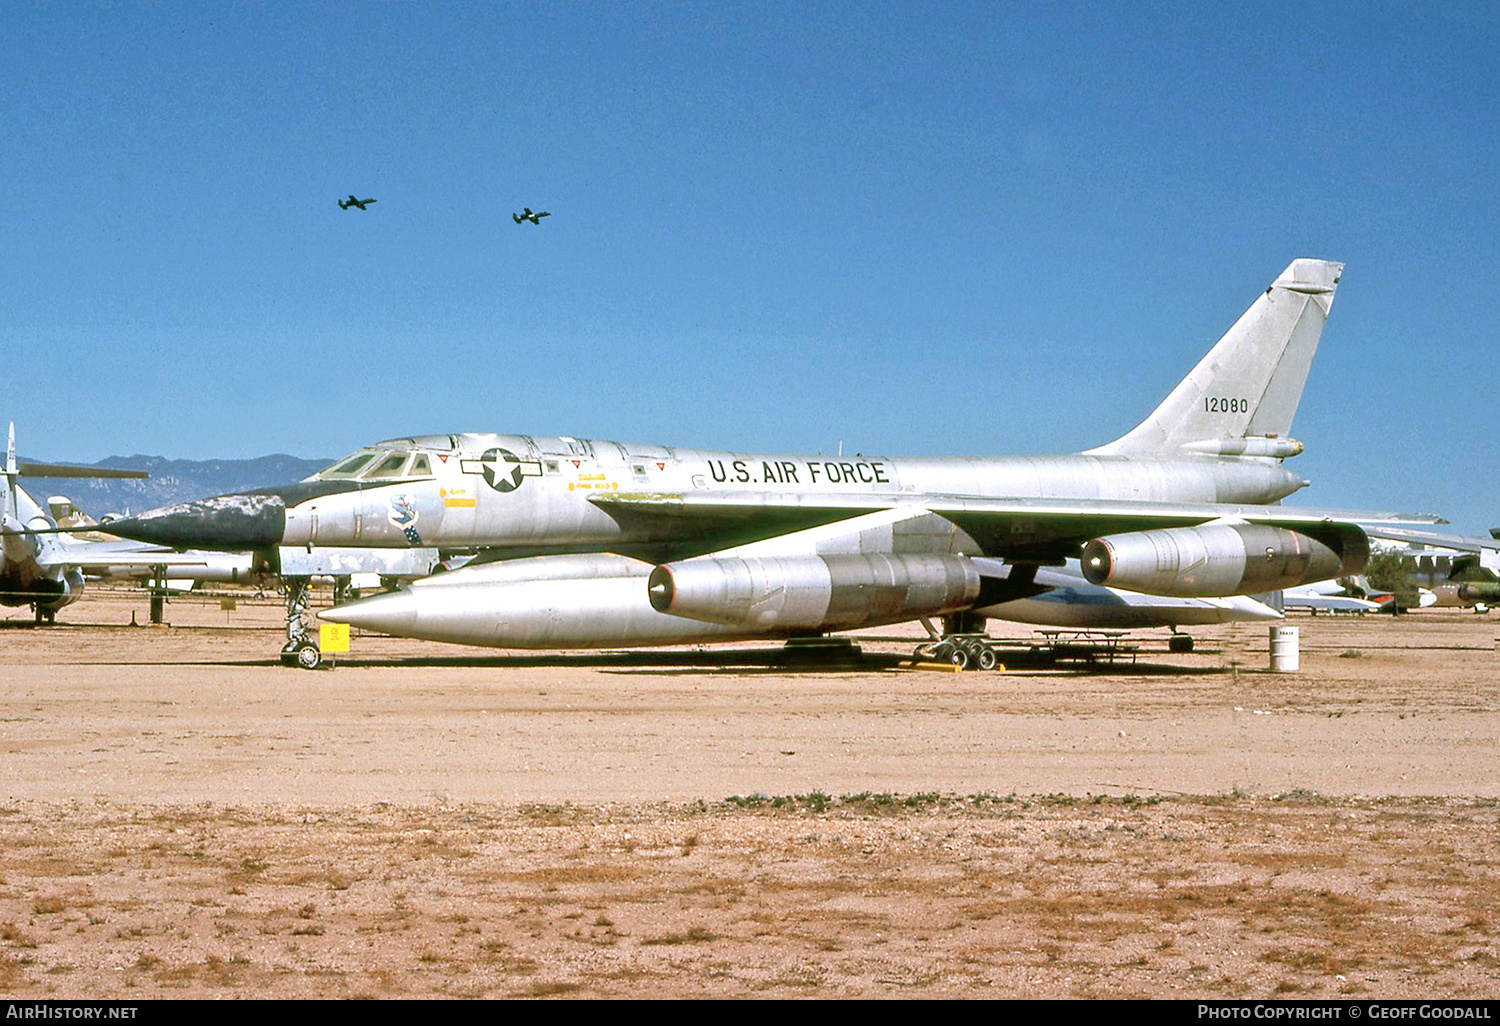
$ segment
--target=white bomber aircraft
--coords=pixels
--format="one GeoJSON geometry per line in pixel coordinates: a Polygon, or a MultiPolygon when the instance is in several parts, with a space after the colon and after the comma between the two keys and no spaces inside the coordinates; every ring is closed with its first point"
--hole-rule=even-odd
{"type": "Polygon", "coordinates": [[[1339,263],[1301,258],[1287,267],[1144,422],[1112,443],[1079,454],[1045,457],[831,458],[713,451],[560,437],[486,434],[429,435],[389,440],[356,452],[298,484],[170,506],[110,524],[122,536],[168,545],[297,552],[322,546],[426,546],[479,552],[473,564],[322,613],[323,618],[397,635],[481,645],[528,648],[605,647],[807,635],[940,616],[955,634],[1053,587],[1038,571],[1079,558],[1089,583],[1151,596],[1197,600],[1252,595],[1360,571],[1370,550],[1360,523],[1435,523],[1439,518],[1281,507],[1276,504],[1308,483],[1283,464],[1304,450],[1288,433],[1343,268],[1339,263]]]}

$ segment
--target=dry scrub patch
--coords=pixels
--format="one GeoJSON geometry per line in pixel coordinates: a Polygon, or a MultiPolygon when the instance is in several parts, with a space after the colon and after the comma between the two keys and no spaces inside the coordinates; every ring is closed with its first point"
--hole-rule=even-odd
{"type": "Polygon", "coordinates": [[[1494,802],[1432,799],[1330,800],[1303,791],[1273,798],[1230,796],[1173,799],[821,794],[674,804],[317,808],[148,807],[93,803],[13,803],[4,809],[0,885],[0,983],[8,997],[283,997],[960,996],[1489,997],[1496,993],[1500,886],[1495,840],[1500,811],[1494,802]]]}

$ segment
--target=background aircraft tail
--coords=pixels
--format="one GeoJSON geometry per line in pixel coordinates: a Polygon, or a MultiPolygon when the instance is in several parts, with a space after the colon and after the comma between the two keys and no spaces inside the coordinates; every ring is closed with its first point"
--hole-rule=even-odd
{"type": "Polygon", "coordinates": [[[1176,454],[1183,451],[1225,455],[1291,456],[1301,451],[1301,446],[1286,439],[1343,269],[1343,264],[1314,259],[1295,259],[1144,422],[1122,437],[1087,453],[1098,455],[1176,454]]]}
{"type": "Polygon", "coordinates": [[[12,421],[8,430],[8,444],[4,472],[4,487],[0,494],[0,522],[3,522],[8,530],[9,522],[17,507],[16,495],[18,471],[16,455],[14,425],[12,421]]]}
{"type": "MultiPolygon", "coordinates": [[[[7,531],[20,530],[23,513],[19,497],[21,493],[18,483],[19,476],[77,478],[124,478],[141,479],[150,477],[145,471],[80,466],[68,464],[51,464],[17,461],[14,423],[10,422],[8,430],[7,448],[3,472],[4,486],[0,493],[0,519],[5,521],[7,531]]],[[[32,505],[29,495],[27,505],[32,505]]]]}

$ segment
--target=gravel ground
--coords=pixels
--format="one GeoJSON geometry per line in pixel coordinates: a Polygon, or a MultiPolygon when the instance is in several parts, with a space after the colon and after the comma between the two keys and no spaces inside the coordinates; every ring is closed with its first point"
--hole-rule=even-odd
{"type": "MultiPolygon", "coordinates": [[[[864,639],[865,662],[778,666],[764,646],[618,656],[507,654],[362,636],[332,672],[304,673],[277,664],[279,607],[271,600],[182,598],[167,607],[173,628],[124,627],[146,607],[136,592],[92,591],[54,629],[30,629],[19,612],[0,622],[7,667],[0,685],[0,994],[22,998],[566,996],[1053,997],[1495,997],[1499,992],[1500,663],[1494,618],[1431,610],[1400,618],[1301,618],[1301,672],[1270,675],[1265,626],[1199,629],[1197,653],[1169,656],[1164,633],[1142,633],[1133,664],[1094,668],[1029,666],[1018,648],[1000,673],[940,674],[903,665],[912,643],[864,639]]],[[[1024,644],[1031,631],[992,623],[994,630],[1024,644]]]]}

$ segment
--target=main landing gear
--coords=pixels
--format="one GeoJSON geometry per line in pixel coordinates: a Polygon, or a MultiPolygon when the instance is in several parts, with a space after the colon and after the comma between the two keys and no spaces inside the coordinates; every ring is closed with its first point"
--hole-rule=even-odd
{"type": "Polygon", "coordinates": [[[308,627],[310,576],[285,576],[283,580],[285,591],[286,628],[287,640],[281,651],[280,658],[283,665],[294,666],[309,670],[319,668],[322,656],[318,643],[308,627]]]}
{"type": "Polygon", "coordinates": [[[935,644],[919,646],[915,654],[919,660],[936,662],[954,666],[961,670],[973,669],[992,670],[998,665],[998,656],[985,637],[977,635],[953,635],[945,638],[935,644]]]}
{"type": "Polygon", "coordinates": [[[985,619],[968,612],[945,617],[941,637],[926,618],[921,621],[932,637],[931,641],[917,646],[914,656],[918,661],[935,662],[953,666],[960,670],[976,669],[993,671],[999,664],[998,655],[984,631],[985,619]]]}

